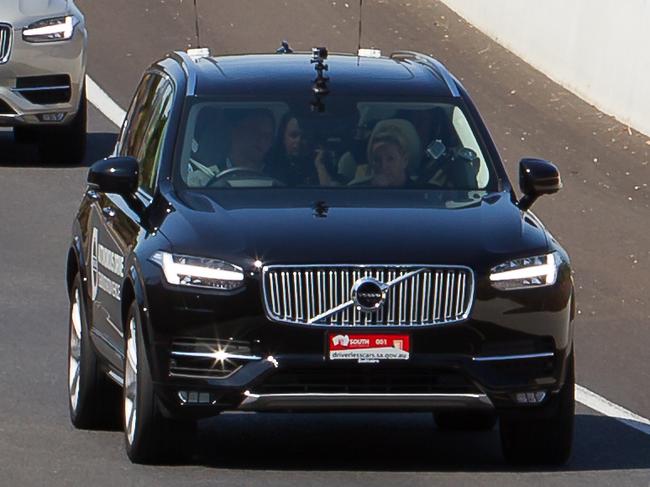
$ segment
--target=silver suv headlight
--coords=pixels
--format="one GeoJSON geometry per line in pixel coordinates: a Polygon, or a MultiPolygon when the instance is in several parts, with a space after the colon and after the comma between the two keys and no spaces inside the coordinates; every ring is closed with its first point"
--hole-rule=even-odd
{"type": "Polygon", "coordinates": [[[511,290],[532,288],[553,285],[556,281],[561,260],[556,252],[544,255],[515,259],[496,266],[491,269],[490,276],[490,280],[494,288],[502,290],[511,290]]]}
{"type": "Polygon", "coordinates": [[[166,280],[169,284],[192,287],[209,288],[223,290],[234,290],[244,285],[244,274],[241,268],[221,260],[169,253],[157,250],[149,259],[161,267],[166,280]]]}
{"type": "Polygon", "coordinates": [[[67,16],[41,20],[31,24],[23,30],[22,34],[25,41],[35,43],[68,40],[72,38],[75,28],[80,21],[74,16],[67,16]]]}

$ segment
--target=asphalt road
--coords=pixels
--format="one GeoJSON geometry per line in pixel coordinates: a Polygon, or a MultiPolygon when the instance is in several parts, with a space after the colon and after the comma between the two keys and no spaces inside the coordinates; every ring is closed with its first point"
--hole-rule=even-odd
{"type": "MultiPolygon", "coordinates": [[[[512,470],[502,461],[496,432],[473,435],[442,433],[434,429],[430,415],[269,415],[229,414],[204,423],[194,459],[189,464],[148,467],[131,465],[124,452],[121,432],[90,432],[73,430],[68,420],[66,390],[67,300],[64,283],[64,266],[70,226],[84,187],[85,167],[41,167],[30,147],[15,147],[10,132],[0,132],[0,485],[391,485],[461,485],[650,485],[650,436],[579,405],[578,409],[575,453],[570,465],[560,470],[512,470]]],[[[412,49],[434,54],[462,79],[482,111],[514,179],[521,156],[541,156],[559,164],[566,188],[558,195],[540,200],[534,209],[573,256],[580,314],[576,322],[577,382],[646,418],[650,417],[650,306],[647,295],[650,255],[647,224],[650,198],[649,139],[616,122],[567,92],[472,28],[440,3],[432,0],[365,0],[364,44],[385,50],[412,49]]],[[[144,68],[167,51],[187,47],[194,35],[190,0],[113,0],[106,2],[79,0],[90,29],[89,74],[124,108],[144,68]]],[[[202,6],[203,41],[216,53],[271,52],[287,37],[296,50],[324,44],[332,51],[353,51],[356,47],[357,4],[355,0],[204,0],[202,6]]],[[[91,107],[88,163],[109,154],[118,129],[97,110],[91,107]]]]}

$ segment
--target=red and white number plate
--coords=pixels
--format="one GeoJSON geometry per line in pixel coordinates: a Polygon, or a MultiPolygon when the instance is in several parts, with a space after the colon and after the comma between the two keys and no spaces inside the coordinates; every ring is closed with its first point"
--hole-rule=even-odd
{"type": "Polygon", "coordinates": [[[332,360],[354,360],[359,362],[374,363],[384,360],[408,360],[410,353],[410,337],[407,335],[385,334],[330,334],[328,340],[329,358],[332,360]]]}

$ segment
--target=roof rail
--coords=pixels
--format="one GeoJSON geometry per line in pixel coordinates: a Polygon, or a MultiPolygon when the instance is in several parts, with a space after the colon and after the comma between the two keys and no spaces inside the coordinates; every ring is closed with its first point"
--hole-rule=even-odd
{"type": "Polygon", "coordinates": [[[433,57],[414,51],[395,51],[390,56],[391,59],[412,59],[425,65],[430,68],[433,72],[443,80],[447,86],[452,96],[456,98],[461,97],[457,86],[453,78],[445,66],[433,57]]]}
{"type": "Polygon", "coordinates": [[[186,51],[175,51],[170,54],[170,57],[176,60],[185,72],[187,76],[187,89],[186,91],[188,96],[194,96],[196,88],[197,81],[196,64],[192,57],[186,51]]]}

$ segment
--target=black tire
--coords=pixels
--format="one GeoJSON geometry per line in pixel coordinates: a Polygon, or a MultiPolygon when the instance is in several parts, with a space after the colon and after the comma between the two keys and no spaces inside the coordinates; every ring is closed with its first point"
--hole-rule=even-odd
{"type": "Polygon", "coordinates": [[[37,138],[38,151],[41,162],[51,164],[56,164],[79,165],[84,161],[86,149],[87,133],[87,104],[86,91],[84,86],[81,93],[81,99],[77,113],[73,119],[68,125],[62,126],[55,126],[44,128],[40,128],[37,138]]]}
{"type": "Polygon", "coordinates": [[[183,460],[189,455],[191,442],[197,423],[189,421],[176,421],[163,417],[156,398],[146,352],[139,312],[136,303],[132,303],[125,325],[125,348],[123,400],[125,445],[128,457],[133,463],[148,464],[183,460]],[[135,354],[135,380],[131,382],[127,369],[133,361],[133,350],[135,354]],[[129,407],[129,399],[135,406],[135,410],[129,407]]]}
{"type": "Polygon", "coordinates": [[[434,419],[439,430],[446,431],[490,431],[495,427],[497,420],[497,415],[491,412],[471,411],[443,411],[434,413],[434,419]]]}
{"type": "Polygon", "coordinates": [[[70,293],[68,359],[68,400],[71,423],[76,427],[82,429],[114,429],[119,423],[119,387],[111,382],[99,366],[96,354],[90,341],[83,289],[78,273],[74,278],[70,293]]]}
{"type": "Polygon", "coordinates": [[[575,394],[575,375],[574,356],[572,352],[568,360],[565,384],[556,395],[549,398],[549,402],[545,407],[546,416],[525,418],[519,417],[501,417],[500,428],[501,443],[504,456],[509,463],[517,465],[538,465],[561,466],[567,463],[571,454],[574,432],[575,394]]]}

